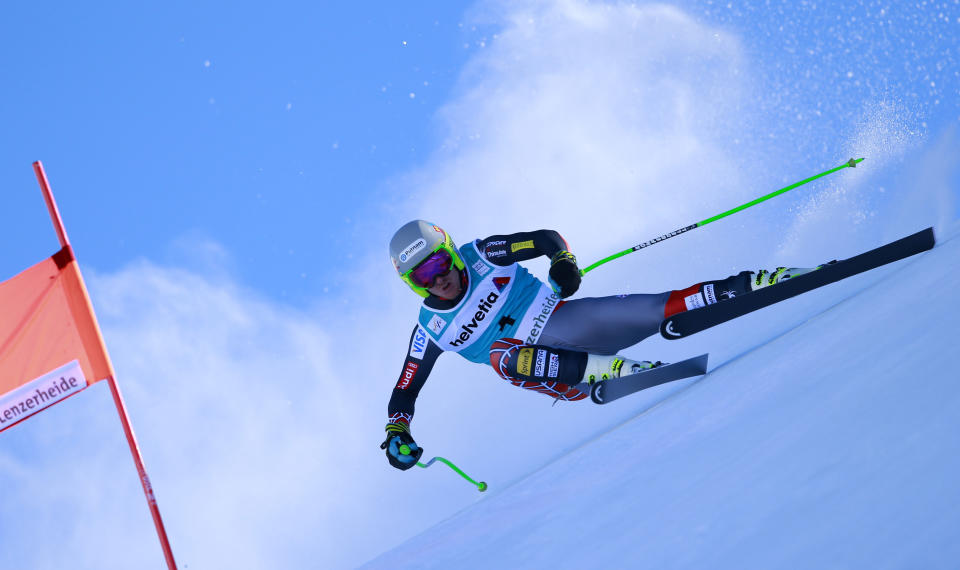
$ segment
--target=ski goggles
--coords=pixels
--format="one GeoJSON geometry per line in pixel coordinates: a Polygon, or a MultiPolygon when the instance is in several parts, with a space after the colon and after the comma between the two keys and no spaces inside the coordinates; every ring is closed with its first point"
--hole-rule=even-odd
{"type": "Polygon", "coordinates": [[[405,277],[416,286],[428,289],[433,285],[436,278],[448,274],[454,263],[453,259],[449,251],[445,248],[441,247],[419,264],[408,272],[405,277]]]}

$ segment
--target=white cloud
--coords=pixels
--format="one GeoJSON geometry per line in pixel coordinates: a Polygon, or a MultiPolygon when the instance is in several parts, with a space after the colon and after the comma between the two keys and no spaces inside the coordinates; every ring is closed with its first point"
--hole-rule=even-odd
{"type": "MultiPolygon", "coordinates": [[[[477,16],[505,23],[492,42],[469,62],[454,99],[440,112],[441,146],[426,164],[398,184],[414,189],[415,201],[398,206],[393,219],[423,217],[447,226],[461,238],[553,226],[564,234],[582,260],[596,260],[618,250],[700,220],[752,197],[737,169],[741,151],[731,141],[738,137],[736,114],[749,94],[749,70],[736,37],[700,24],[680,10],[666,5],[607,4],[568,1],[483,4],[477,16]]],[[[648,264],[669,268],[673,244],[664,244],[601,272],[623,279],[648,264]]],[[[687,277],[675,274],[669,281],[646,274],[622,286],[660,291],[687,277]]],[[[722,251],[713,241],[695,237],[705,259],[716,259],[722,251]]],[[[586,286],[591,293],[610,292],[610,281],[593,276],[586,286]]]]}

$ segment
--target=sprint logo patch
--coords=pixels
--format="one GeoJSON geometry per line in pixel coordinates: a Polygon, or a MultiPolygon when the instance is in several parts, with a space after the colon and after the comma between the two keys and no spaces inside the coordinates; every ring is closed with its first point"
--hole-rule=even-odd
{"type": "Polygon", "coordinates": [[[518,354],[518,362],[517,369],[519,374],[530,377],[531,373],[533,361],[533,356],[534,348],[522,348],[518,354]]]}

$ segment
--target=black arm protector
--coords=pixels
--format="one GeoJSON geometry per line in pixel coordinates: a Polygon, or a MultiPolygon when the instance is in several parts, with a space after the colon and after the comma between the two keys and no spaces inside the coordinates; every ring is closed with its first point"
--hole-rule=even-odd
{"type": "Polygon", "coordinates": [[[408,425],[412,419],[415,409],[415,402],[437,359],[443,351],[426,333],[418,324],[414,329],[410,339],[408,350],[400,376],[392,392],[388,407],[389,422],[394,423],[401,420],[408,425]]]}
{"type": "Polygon", "coordinates": [[[494,235],[479,241],[477,245],[479,249],[490,262],[496,265],[507,266],[517,262],[531,259],[541,256],[546,256],[549,260],[559,251],[568,250],[568,245],[559,233],[553,230],[539,230],[530,232],[521,232],[505,235],[494,235]]]}

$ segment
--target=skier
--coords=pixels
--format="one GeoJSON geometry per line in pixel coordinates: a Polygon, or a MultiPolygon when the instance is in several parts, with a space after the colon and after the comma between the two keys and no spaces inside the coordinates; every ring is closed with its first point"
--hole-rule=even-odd
{"type": "Polygon", "coordinates": [[[666,317],[745,294],[813,270],[781,267],[774,271],[744,272],[721,280],[698,283],[687,288],[654,294],[631,294],[564,301],[578,290],[581,278],[577,262],[565,240],[553,229],[493,236],[472,241],[458,249],[443,228],[420,219],[402,225],[390,242],[390,257],[402,280],[424,299],[411,336],[404,365],[389,402],[386,438],[381,445],[391,465],[404,471],[415,465],[423,452],[409,431],[416,399],[441,352],[452,351],[475,363],[489,363],[499,376],[516,386],[539,392],[557,400],[578,401],[589,395],[573,387],[580,382],[593,383],[632,374],[661,364],[624,358],[616,353],[658,332],[661,321],[666,317]],[[549,287],[517,263],[542,256],[550,259],[549,287]]]}

